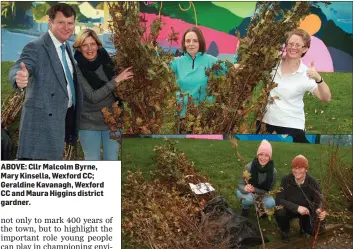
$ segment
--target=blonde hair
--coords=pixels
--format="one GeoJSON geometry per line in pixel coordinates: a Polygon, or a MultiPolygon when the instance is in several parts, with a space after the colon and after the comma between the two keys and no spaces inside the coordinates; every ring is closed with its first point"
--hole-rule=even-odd
{"type": "MultiPolygon", "coordinates": [[[[309,50],[311,42],[311,38],[310,36],[305,30],[301,29],[294,29],[286,34],[286,45],[288,45],[288,42],[290,38],[294,35],[300,36],[302,39],[304,43],[304,46],[308,48],[309,50]]],[[[302,58],[306,53],[306,52],[302,54],[302,58]]]]}
{"type": "Polygon", "coordinates": [[[102,48],[102,43],[95,31],[91,29],[83,29],[76,37],[76,39],[73,45],[74,50],[75,50],[79,49],[85,40],[86,38],[91,37],[95,40],[99,48],[102,48]]]}

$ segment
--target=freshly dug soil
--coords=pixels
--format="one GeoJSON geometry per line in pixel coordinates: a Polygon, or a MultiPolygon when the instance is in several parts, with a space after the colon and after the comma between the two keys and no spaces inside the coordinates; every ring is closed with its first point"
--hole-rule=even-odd
{"type": "Polygon", "coordinates": [[[353,249],[353,234],[351,229],[343,228],[339,228],[341,229],[334,230],[332,235],[320,240],[318,244],[317,245],[316,249],[353,249]]]}
{"type": "MultiPolygon", "coordinates": [[[[319,236],[316,245],[315,249],[353,249],[353,227],[345,225],[339,224],[332,225],[326,225],[326,232],[320,235],[319,236]]],[[[285,243],[277,241],[266,245],[266,248],[271,249],[311,249],[312,247],[313,237],[309,236],[308,238],[301,238],[298,236],[290,236],[291,239],[290,243],[285,243]]]]}

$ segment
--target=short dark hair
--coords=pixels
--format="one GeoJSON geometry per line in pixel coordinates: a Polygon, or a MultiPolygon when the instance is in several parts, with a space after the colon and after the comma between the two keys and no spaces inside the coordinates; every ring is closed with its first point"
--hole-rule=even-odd
{"type": "Polygon", "coordinates": [[[190,27],[192,28],[188,28],[185,32],[182,39],[182,48],[183,52],[186,52],[185,39],[186,34],[190,32],[195,32],[198,38],[199,44],[199,52],[203,53],[201,54],[205,53],[206,49],[206,44],[205,39],[202,32],[199,28],[195,27],[190,27]]]}
{"type": "Polygon", "coordinates": [[[74,16],[74,19],[76,19],[76,13],[75,9],[71,6],[65,3],[58,3],[54,5],[53,5],[48,9],[47,13],[50,19],[54,20],[57,12],[62,12],[65,17],[69,17],[74,16]]]}

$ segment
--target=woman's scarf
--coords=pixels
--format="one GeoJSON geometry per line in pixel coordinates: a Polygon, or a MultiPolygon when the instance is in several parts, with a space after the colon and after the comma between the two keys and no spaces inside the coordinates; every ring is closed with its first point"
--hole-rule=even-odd
{"type": "Polygon", "coordinates": [[[257,188],[262,189],[266,191],[269,191],[271,187],[273,180],[274,164],[272,160],[269,161],[266,166],[262,167],[259,162],[257,157],[252,161],[251,168],[251,178],[249,181],[250,184],[257,188]],[[266,176],[266,180],[260,184],[258,182],[258,174],[261,173],[267,173],[266,176]]]}
{"type": "Polygon", "coordinates": [[[96,90],[100,88],[106,84],[106,82],[99,78],[95,71],[102,65],[103,66],[103,70],[108,79],[108,81],[112,80],[115,74],[114,71],[114,65],[112,60],[107,52],[104,48],[102,48],[97,50],[97,58],[93,61],[88,61],[83,55],[80,51],[76,50],[74,57],[78,63],[78,67],[79,67],[84,77],[88,82],[93,89],[96,90]]]}

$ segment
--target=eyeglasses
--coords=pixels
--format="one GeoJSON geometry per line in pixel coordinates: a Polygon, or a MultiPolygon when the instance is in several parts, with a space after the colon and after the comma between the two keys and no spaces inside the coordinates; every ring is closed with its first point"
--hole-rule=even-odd
{"type": "Polygon", "coordinates": [[[296,48],[302,48],[306,47],[304,44],[304,46],[297,43],[297,44],[292,43],[288,43],[287,46],[289,48],[295,47],[296,48]]]}

